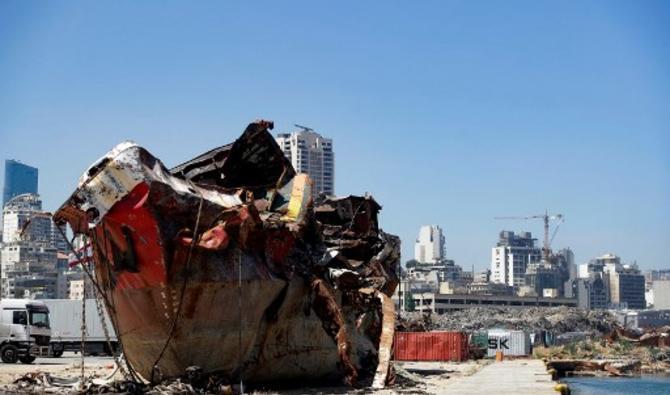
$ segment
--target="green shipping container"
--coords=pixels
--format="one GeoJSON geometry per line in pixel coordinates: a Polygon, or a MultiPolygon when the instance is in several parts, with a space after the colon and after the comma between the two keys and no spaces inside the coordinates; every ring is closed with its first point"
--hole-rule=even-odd
{"type": "Polygon", "coordinates": [[[487,352],[488,342],[488,334],[485,330],[480,332],[473,332],[470,336],[470,357],[475,359],[479,359],[485,357],[487,352]]]}
{"type": "Polygon", "coordinates": [[[473,332],[470,341],[471,347],[475,347],[485,349],[487,349],[488,345],[488,333],[486,332],[473,332]]]}

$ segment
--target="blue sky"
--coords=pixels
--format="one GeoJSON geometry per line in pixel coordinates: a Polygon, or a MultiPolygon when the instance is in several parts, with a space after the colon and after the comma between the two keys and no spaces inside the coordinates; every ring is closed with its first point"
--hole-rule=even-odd
{"type": "Polygon", "coordinates": [[[146,1],[83,2],[73,1],[36,2],[7,0],[0,2],[0,159],[16,158],[40,168],[40,190],[47,209],[53,210],[71,193],[82,170],[117,143],[128,138],[141,143],[170,166],[237,137],[249,121],[257,118],[274,119],[277,132],[290,130],[293,123],[305,124],[334,139],[337,194],[359,194],[369,191],[383,204],[382,227],[403,237],[403,261],[410,258],[420,224],[439,223],[446,231],[448,255],[466,268],[486,268],[500,229],[529,230],[540,236],[541,222],[495,221],[494,216],[539,214],[546,209],[566,215],[553,247],[572,246],[578,263],[605,252],[615,252],[626,261],[636,260],[642,268],[669,268],[670,222],[670,3],[662,1],[529,1],[339,2],[330,6],[313,2],[194,2],[146,1]]]}

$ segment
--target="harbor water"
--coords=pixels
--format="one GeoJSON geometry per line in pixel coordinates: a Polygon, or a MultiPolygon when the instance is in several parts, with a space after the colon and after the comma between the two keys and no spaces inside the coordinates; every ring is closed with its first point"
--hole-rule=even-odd
{"type": "Polygon", "coordinates": [[[573,395],[594,395],[598,394],[619,395],[629,394],[642,395],[670,394],[670,376],[644,376],[637,378],[585,377],[573,377],[562,379],[561,381],[568,383],[573,395]]]}

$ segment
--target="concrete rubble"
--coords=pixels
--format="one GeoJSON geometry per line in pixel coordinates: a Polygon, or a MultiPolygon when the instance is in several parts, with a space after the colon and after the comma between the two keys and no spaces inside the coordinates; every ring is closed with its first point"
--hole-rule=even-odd
{"type": "Polygon", "coordinates": [[[610,342],[621,341],[625,341],[638,346],[658,347],[665,348],[670,348],[670,326],[665,326],[660,328],[641,329],[637,330],[626,329],[618,327],[613,329],[605,338],[610,342]]]}
{"type": "Polygon", "coordinates": [[[568,374],[577,375],[638,376],[643,373],[659,374],[670,374],[670,327],[634,331],[615,326],[610,332],[602,336],[579,340],[558,346],[535,349],[535,356],[547,359],[549,367],[556,369],[562,375],[568,374]]]}
{"type": "Polygon", "coordinates": [[[617,325],[616,318],[607,311],[593,310],[588,310],[566,307],[526,307],[522,308],[504,307],[475,307],[442,314],[431,314],[427,315],[419,312],[407,313],[403,312],[397,326],[398,330],[416,331],[442,330],[471,332],[496,328],[518,330],[533,332],[550,331],[556,336],[572,332],[591,332],[597,334],[603,334],[610,333],[617,325]]]}
{"type": "Polygon", "coordinates": [[[401,313],[396,330],[405,331],[432,331],[436,330],[477,332],[497,328],[513,330],[521,330],[539,335],[535,337],[534,357],[546,359],[549,367],[556,370],[558,374],[624,376],[637,376],[643,373],[670,373],[670,327],[642,330],[634,330],[622,328],[613,313],[602,310],[589,310],[567,307],[527,307],[521,308],[499,307],[475,307],[445,314],[401,313]]]}
{"type": "Polygon", "coordinates": [[[2,393],[43,394],[41,393],[69,394],[73,393],[82,394],[114,393],[155,395],[172,394],[232,394],[241,392],[239,385],[230,384],[222,377],[215,375],[205,375],[200,368],[190,367],[182,377],[165,381],[155,385],[151,385],[124,380],[98,377],[94,375],[87,376],[83,381],[78,377],[62,377],[46,372],[29,372],[15,379],[12,385],[2,387],[2,393]]]}

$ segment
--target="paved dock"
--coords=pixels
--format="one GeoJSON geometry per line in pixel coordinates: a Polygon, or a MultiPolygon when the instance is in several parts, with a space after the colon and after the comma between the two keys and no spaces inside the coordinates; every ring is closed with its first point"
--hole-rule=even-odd
{"type": "Polygon", "coordinates": [[[531,359],[520,359],[516,360],[506,360],[502,362],[493,362],[472,375],[455,379],[454,381],[448,380],[439,392],[446,394],[516,394],[558,394],[554,389],[555,383],[547,372],[545,365],[541,360],[531,359]]]}

